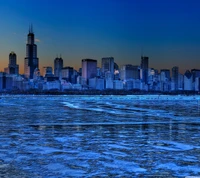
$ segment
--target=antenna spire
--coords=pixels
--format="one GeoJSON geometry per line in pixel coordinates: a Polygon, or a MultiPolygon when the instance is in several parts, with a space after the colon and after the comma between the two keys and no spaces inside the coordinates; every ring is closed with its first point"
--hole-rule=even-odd
{"type": "Polygon", "coordinates": [[[31,23],[31,33],[33,33],[33,27],[31,23]]]}
{"type": "Polygon", "coordinates": [[[29,26],[29,33],[33,33],[33,27],[31,23],[29,26]]]}

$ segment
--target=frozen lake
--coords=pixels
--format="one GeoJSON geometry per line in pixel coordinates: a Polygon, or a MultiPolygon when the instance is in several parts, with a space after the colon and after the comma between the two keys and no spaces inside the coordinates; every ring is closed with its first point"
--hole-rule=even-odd
{"type": "Polygon", "coordinates": [[[177,96],[2,96],[0,100],[0,177],[46,177],[50,178],[57,177],[144,177],[150,176],[155,177],[175,177],[196,176],[200,174],[200,98],[192,96],[187,97],[177,96]]]}

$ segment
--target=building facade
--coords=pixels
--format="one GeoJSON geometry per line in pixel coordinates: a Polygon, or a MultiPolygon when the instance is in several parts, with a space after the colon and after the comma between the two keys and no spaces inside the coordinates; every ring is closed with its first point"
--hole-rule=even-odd
{"type": "Polygon", "coordinates": [[[170,78],[170,70],[168,69],[162,69],[161,68],[160,73],[163,73],[166,79],[168,79],[169,82],[170,78]]]}
{"type": "Polygon", "coordinates": [[[142,82],[146,84],[148,84],[148,75],[149,61],[149,57],[143,56],[141,56],[141,64],[140,68],[141,72],[140,71],[141,76],[140,77],[142,82]]]}
{"type": "Polygon", "coordinates": [[[200,69],[192,69],[191,72],[193,77],[191,78],[193,78],[193,82],[195,82],[195,80],[198,76],[199,79],[200,75],[200,69]]]}
{"type": "Polygon", "coordinates": [[[34,70],[37,68],[39,68],[39,60],[37,56],[37,45],[35,43],[34,34],[32,28],[33,27],[30,27],[28,36],[27,40],[26,49],[26,55],[24,63],[24,73],[26,78],[33,79],[34,70]]]}
{"type": "Polygon", "coordinates": [[[96,77],[97,73],[97,60],[91,59],[83,59],[82,62],[82,84],[88,84],[88,79],[96,77]]]}
{"type": "Polygon", "coordinates": [[[106,72],[110,72],[112,75],[112,79],[114,75],[114,58],[112,57],[105,57],[103,58],[102,59],[102,74],[104,77],[106,72]]]}
{"type": "Polygon", "coordinates": [[[47,67],[43,67],[43,77],[53,77],[53,72],[52,67],[48,66],[47,67]]]}
{"type": "Polygon", "coordinates": [[[191,91],[193,89],[192,84],[192,73],[188,70],[187,70],[184,75],[184,90],[187,91],[191,91]]]}
{"type": "Polygon", "coordinates": [[[69,82],[72,82],[72,78],[74,71],[73,67],[66,67],[62,68],[61,72],[62,70],[62,79],[64,79],[69,82]]]}
{"type": "Polygon", "coordinates": [[[63,60],[60,56],[60,58],[56,57],[54,61],[54,76],[57,77],[61,78],[61,74],[63,66],[63,60]]]}
{"type": "Polygon", "coordinates": [[[139,66],[134,66],[130,64],[126,64],[128,65],[124,65],[121,67],[120,74],[120,79],[123,80],[135,79],[139,79],[140,77],[140,75],[139,66]]]}
{"type": "Polygon", "coordinates": [[[176,66],[175,65],[172,69],[172,90],[173,90],[177,91],[179,87],[178,88],[179,81],[178,83],[179,79],[179,68],[176,66]]]}
{"type": "Polygon", "coordinates": [[[8,66],[7,71],[6,73],[10,74],[14,74],[18,75],[19,73],[19,65],[17,65],[17,55],[13,52],[12,51],[9,55],[9,62],[8,66]]]}

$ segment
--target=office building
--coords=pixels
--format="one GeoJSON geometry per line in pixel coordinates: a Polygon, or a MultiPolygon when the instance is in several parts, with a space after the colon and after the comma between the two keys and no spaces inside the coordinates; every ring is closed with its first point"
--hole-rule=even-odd
{"type": "Polygon", "coordinates": [[[156,84],[158,83],[160,77],[161,78],[160,76],[159,78],[158,71],[159,70],[152,68],[150,68],[148,71],[148,83],[150,88],[148,89],[154,90],[156,84]]]}
{"type": "Polygon", "coordinates": [[[102,70],[102,74],[104,77],[106,73],[109,72],[112,74],[112,79],[114,75],[114,58],[112,57],[105,57],[103,58],[102,59],[102,67],[101,65],[102,70]]]}
{"type": "Polygon", "coordinates": [[[12,90],[13,86],[13,77],[14,79],[13,75],[11,75],[4,73],[0,72],[0,91],[3,90],[12,90]]]}
{"type": "Polygon", "coordinates": [[[103,78],[93,78],[89,79],[89,87],[90,89],[103,90],[104,88],[105,83],[103,78]]]}
{"type": "Polygon", "coordinates": [[[62,79],[64,79],[68,82],[72,82],[72,78],[74,71],[73,67],[65,67],[63,68],[62,68],[61,72],[62,70],[61,74],[62,73],[61,77],[62,75],[62,79]]]}
{"type": "Polygon", "coordinates": [[[33,79],[34,70],[37,68],[39,68],[39,59],[37,57],[37,45],[35,43],[34,35],[32,27],[30,27],[28,36],[27,40],[26,49],[26,56],[24,64],[24,73],[26,78],[33,79]]]}
{"type": "Polygon", "coordinates": [[[172,90],[173,90],[177,91],[179,87],[178,88],[179,74],[179,68],[176,66],[172,68],[172,81],[171,79],[172,83],[172,90]]]}
{"type": "Polygon", "coordinates": [[[4,72],[8,74],[14,74],[18,75],[19,73],[19,65],[17,65],[17,55],[13,52],[12,51],[9,55],[9,62],[8,67],[4,69],[4,72]]]}
{"type": "Polygon", "coordinates": [[[188,70],[187,70],[184,75],[184,90],[191,91],[193,87],[192,86],[192,73],[188,70]]]}
{"type": "Polygon", "coordinates": [[[101,69],[102,68],[97,67],[97,77],[101,77],[102,72],[101,69]]]}
{"type": "Polygon", "coordinates": [[[82,62],[82,84],[85,85],[83,84],[88,84],[88,79],[96,77],[97,73],[97,60],[91,59],[83,59],[82,62]]]}
{"type": "Polygon", "coordinates": [[[113,89],[119,90],[123,90],[124,88],[123,81],[121,80],[114,80],[113,83],[113,89]]]}
{"type": "Polygon", "coordinates": [[[47,67],[43,67],[43,77],[53,77],[53,72],[52,67],[48,66],[47,67]]]}
{"type": "Polygon", "coordinates": [[[33,79],[36,80],[40,80],[40,69],[36,68],[35,69],[33,75],[33,79]]]}
{"type": "Polygon", "coordinates": [[[170,70],[168,69],[162,69],[161,68],[160,73],[163,73],[165,77],[169,82],[170,78],[170,70]]]}
{"type": "Polygon", "coordinates": [[[200,91],[200,77],[196,77],[195,80],[195,91],[200,91]]]}
{"type": "Polygon", "coordinates": [[[178,78],[178,88],[179,90],[183,90],[184,84],[184,75],[179,73],[178,78]]]}
{"type": "Polygon", "coordinates": [[[120,79],[123,80],[135,79],[139,79],[140,77],[140,71],[139,66],[134,66],[130,64],[126,64],[128,65],[123,65],[120,70],[120,79]]]}
{"type": "Polygon", "coordinates": [[[61,80],[61,73],[63,66],[63,60],[60,55],[60,58],[56,57],[54,61],[54,75],[55,77],[59,77],[61,80]]]}
{"type": "Polygon", "coordinates": [[[159,77],[159,81],[162,82],[166,82],[167,80],[165,73],[166,72],[161,71],[163,72],[160,72],[159,77]]]}
{"type": "Polygon", "coordinates": [[[114,63],[114,70],[119,70],[119,67],[117,63],[114,63]]]}
{"type": "Polygon", "coordinates": [[[193,69],[191,70],[193,81],[194,82],[196,81],[194,80],[198,77],[199,79],[200,75],[200,69],[193,69]]]}
{"type": "Polygon", "coordinates": [[[143,56],[141,56],[141,64],[140,68],[141,72],[140,71],[141,76],[140,77],[142,82],[146,84],[148,84],[148,75],[149,61],[149,57],[143,56]]]}
{"type": "Polygon", "coordinates": [[[106,85],[105,86],[106,89],[113,89],[113,79],[109,78],[105,80],[106,85]]]}

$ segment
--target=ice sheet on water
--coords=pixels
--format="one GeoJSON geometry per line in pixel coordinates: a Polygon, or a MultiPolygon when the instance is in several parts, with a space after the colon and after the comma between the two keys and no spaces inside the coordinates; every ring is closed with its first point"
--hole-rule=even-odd
{"type": "Polygon", "coordinates": [[[164,169],[162,168],[174,171],[177,173],[178,176],[179,172],[184,173],[184,172],[188,172],[192,173],[196,175],[200,173],[200,170],[198,166],[190,166],[192,165],[186,166],[180,166],[174,163],[163,163],[159,165],[158,164],[157,169],[164,169]]]}
{"type": "Polygon", "coordinates": [[[116,144],[109,144],[107,145],[109,149],[117,149],[126,150],[130,150],[133,149],[129,146],[120,145],[122,144],[120,143],[116,144]]]}
{"type": "MultiPolygon", "coordinates": [[[[192,162],[198,162],[200,161],[196,158],[198,157],[192,156],[186,156],[182,158],[183,161],[192,162]]],[[[180,158],[179,157],[179,159],[180,159],[180,158]]]]}
{"type": "Polygon", "coordinates": [[[186,144],[180,143],[173,141],[166,141],[162,140],[158,142],[155,142],[153,147],[157,149],[165,150],[174,151],[184,151],[191,150],[195,148],[200,148],[200,147],[195,146],[186,144]]]}
{"type": "Polygon", "coordinates": [[[85,105],[86,106],[81,106],[74,104],[72,104],[68,102],[63,102],[64,105],[70,108],[75,109],[83,110],[88,111],[104,112],[110,113],[113,114],[117,113],[111,110],[107,110],[102,108],[95,107],[97,108],[90,108],[89,106],[85,105]]]}
{"type": "Polygon", "coordinates": [[[120,160],[115,159],[113,163],[112,164],[110,163],[103,163],[106,165],[104,166],[116,168],[123,170],[127,170],[126,171],[131,173],[134,172],[146,172],[147,170],[143,168],[142,168],[136,164],[136,163],[132,161],[133,162],[128,161],[120,160]]]}
{"type": "Polygon", "coordinates": [[[71,168],[64,168],[66,169],[62,169],[60,172],[63,176],[64,177],[68,177],[70,174],[70,177],[85,177],[87,174],[87,172],[83,170],[77,169],[73,168],[75,169],[71,168]]]}
{"type": "Polygon", "coordinates": [[[37,154],[35,153],[42,154],[51,154],[59,152],[63,152],[63,150],[52,147],[44,146],[40,146],[34,145],[36,146],[27,146],[26,145],[25,150],[29,151],[30,154],[37,154]]]}
{"type": "Polygon", "coordinates": [[[60,163],[51,163],[47,165],[47,168],[52,171],[60,171],[66,168],[66,166],[60,163]]]}
{"type": "Polygon", "coordinates": [[[77,105],[67,102],[62,102],[64,105],[70,108],[79,109],[81,109],[81,107],[77,105]]]}
{"type": "Polygon", "coordinates": [[[67,137],[56,137],[54,138],[55,140],[63,143],[64,145],[64,143],[73,142],[79,141],[80,139],[74,136],[75,137],[69,137],[71,138],[67,137]]]}
{"type": "Polygon", "coordinates": [[[198,174],[199,161],[199,139],[200,123],[199,114],[197,110],[198,103],[197,98],[193,100],[192,97],[185,98],[180,96],[155,96],[150,96],[50,96],[42,96],[38,97],[30,96],[23,99],[13,98],[4,98],[6,104],[16,104],[16,106],[3,106],[4,109],[0,109],[0,133],[1,137],[0,152],[0,159],[7,164],[13,163],[18,167],[28,170],[34,170],[38,173],[38,177],[54,177],[65,177],[70,176],[74,177],[97,176],[109,174],[111,177],[115,177],[141,174],[151,175],[157,172],[168,172],[171,177],[175,177],[182,172],[181,175],[198,174]]]}
{"type": "Polygon", "coordinates": [[[0,169],[1,169],[5,168],[9,166],[9,164],[0,164],[0,169]]]}
{"type": "Polygon", "coordinates": [[[84,152],[80,152],[77,156],[82,159],[96,159],[96,160],[100,158],[101,156],[101,154],[96,152],[92,152],[86,151],[84,152]]]}
{"type": "Polygon", "coordinates": [[[117,151],[109,150],[110,151],[104,152],[102,153],[106,156],[103,156],[106,158],[110,158],[119,156],[124,157],[128,156],[126,152],[124,151],[126,150],[121,151],[117,151]]]}
{"type": "Polygon", "coordinates": [[[198,104],[195,100],[191,100],[191,102],[189,99],[185,102],[176,101],[172,100],[169,101],[165,100],[148,100],[146,101],[142,99],[140,100],[134,100],[134,95],[130,98],[115,96],[117,97],[111,97],[114,99],[110,99],[110,97],[105,97],[105,96],[98,100],[99,99],[93,100],[95,97],[82,98],[79,100],[71,99],[69,103],[69,101],[62,101],[61,103],[65,106],[78,111],[79,110],[84,112],[90,111],[100,113],[115,115],[119,117],[132,118],[149,117],[155,117],[170,120],[183,120],[183,117],[188,114],[187,118],[188,117],[187,121],[198,120],[197,116],[199,112],[200,114],[200,108],[198,112],[198,104]],[[189,105],[191,108],[192,113],[191,111],[190,117],[185,109],[189,105]],[[174,106],[175,104],[176,108],[174,110],[174,106]],[[185,115],[184,115],[184,111],[186,113],[185,115]]]}

